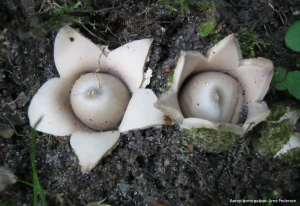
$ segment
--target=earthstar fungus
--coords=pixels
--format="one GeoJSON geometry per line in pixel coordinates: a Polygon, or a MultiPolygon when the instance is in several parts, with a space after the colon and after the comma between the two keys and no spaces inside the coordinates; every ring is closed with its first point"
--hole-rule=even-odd
{"type": "Polygon", "coordinates": [[[28,114],[31,126],[33,126],[42,115],[42,122],[37,126],[37,130],[43,132],[59,136],[71,135],[71,145],[79,159],[80,164],[83,172],[88,172],[99,162],[102,157],[113,149],[117,145],[120,136],[120,132],[124,133],[130,130],[150,127],[164,124],[163,115],[160,111],[153,107],[153,103],[158,99],[151,89],[143,89],[149,82],[152,71],[150,70],[144,73],[144,67],[149,55],[152,39],[144,39],[130,42],[110,52],[106,46],[97,46],[78,32],[70,27],[66,26],[59,31],[55,40],[54,49],[54,61],[61,78],[54,78],[47,81],[38,91],[33,98],[30,104],[28,114]],[[143,110],[137,112],[137,108],[143,108],[143,110]],[[131,93],[133,93],[133,97],[131,100],[131,93]],[[121,125],[119,131],[118,126],[121,125]]]}
{"type": "Polygon", "coordinates": [[[183,128],[206,128],[235,133],[241,135],[250,130],[257,124],[266,119],[270,112],[267,105],[263,100],[268,88],[273,75],[273,65],[271,61],[262,57],[242,60],[241,53],[238,43],[234,35],[232,34],[223,39],[219,43],[209,50],[206,57],[197,52],[187,51],[181,51],[174,73],[173,82],[169,91],[158,99],[155,106],[166,114],[183,128]]]}

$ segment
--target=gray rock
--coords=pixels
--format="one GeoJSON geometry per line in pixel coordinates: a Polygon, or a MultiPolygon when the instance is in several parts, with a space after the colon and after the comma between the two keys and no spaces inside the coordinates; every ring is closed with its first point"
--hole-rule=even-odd
{"type": "Polygon", "coordinates": [[[0,136],[6,138],[11,138],[14,134],[15,133],[14,129],[4,124],[0,124],[0,136]]]}
{"type": "Polygon", "coordinates": [[[20,108],[24,107],[24,106],[27,102],[28,101],[28,97],[26,96],[24,92],[21,92],[16,99],[15,102],[17,104],[18,108],[20,108]]]}
{"type": "Polygon", "coordinates": [[[4,166],[0,166],[0,192],[4,190],[7,185],[14,184],[16,181],[16,179],[13,173],[8,167],[4,166]]]}

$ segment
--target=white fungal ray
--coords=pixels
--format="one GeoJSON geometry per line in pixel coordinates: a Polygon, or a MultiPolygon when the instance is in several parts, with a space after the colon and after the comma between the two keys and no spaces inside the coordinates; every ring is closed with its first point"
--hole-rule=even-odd
{"type": "Polygon", "coordinates": [[[197,52],[189,52],[181,51],[179,57],[175,70],[173,78],[173,82],[171,86],[171,90],[174,91],[179,91],[179,90],[183,83],[186,78],[190,75],[197,72],[203,72],[208,70],[209,68],[207,59],[201,54],[197,52]]]}
{"type": "Polygon", "coordinates": [[[153,39],[145,39],[133,41],[122,46],[112,51],[108,50],[107,46],[101,45],[98,46],[75,30],[68,26],[66,26],[60,29],[55,40],[54,49],[54,58],[57,69],[61,77],[77,79],[80,74],[95,72],[109,73],[118,77],[124,82],[131,92],[133,92],[140,87],[144,78],[144,70],[145,64],[149,56],[151,46],[153,39]]]}
{"type": "Polygon", "coordinates": [[[236,71],[235,77],[237,78],[243,87],[245,91],[245,98],[246,102],[259,102],[263,100],[263,98],[267,92],[274,73],[273,67],[273,63],[269,60],[264,58],[257,58],[253,59],[248,59],[243,61],[242,64],[236,71]]]}
{"type": "Polygon", "coordinates": [[[241,63],[242,57],[238,42],[234,34],[231,34],[223,39],[217,44],[209,50],[207,54],[207,58],[211,68],[218,69],[220,69],[224,71],[229,73],[239,67],[241,63]]]}
{"type": "Polygon", "coordinates": [[[123,45],[116,49],[112,51],[108,54],[108,60],[110,71],[119,77],[127,86],[131,92],[133,92],[138,89],[141,85],[144,78],[144,67],[149,55],[151,46],[153,39],[143,39],[141,40],[137,40],[123,45]]]}
{"type": "Polygon", "coordinates": [[[178,93],[176,92],[170,91],[162,95],[158,98],[157,102],[154,103],[154,105],[157,109],[161,110],[164,114],[168,116],[174,121],[178,124],[182,124],[184,119],[184,117],[180,108],[180,106],[178,100],[178,93]]]}
{"type": "Polygon", "coordinates": [[[82,173],[87,173],[93,169],[103,157],[111,151],[118,144],[120,135],[120,131],[97,132],[93,132],[77,131],[72,134],[70,141],[70,143],[78,158],[82,173]]]}
{"type": "Polygon", "coordinates": [[[246,118],[245,122],[242,127],[243,127],[244,132],[248,132],[249,131],[255,126],[266,119],[269,116],[270,112],[266,103],[264,102],[252,102],[247,104],[248,110],[247,118],[246,118]]]}
{"type": "Polygon", "coordinates": [[[154,126],[159,126],[164,124],[164,114],[153,106],[154,102],[158,101],[157,100],[157,97],[151,89],[139,89],[134,92],[132,97],[126,110],[125,114],[121,123],[119,127],[119,131],[122,133],[125,133],[131,130],[142,129],[143,129],[154,126]]]}
{"type": "Polygon", "coordinates": [[[108,66],[107,65],[107,59],[101,48],[96,45],[88,39],[75,30],[68,26],[63,26],[59,31],[56,37],[54,45],[54,59],[56,67],[61,77],[66,78],[78,78],[80,74],[82,74],[99,70],[102,71],[106,71],[108,66]]]}
{"type": "Polygon", "coordinates": [[[79,119],[75,115],[72,110],[70,103],[70,93],[73,82],[69,79],[63,78],[53,78],[45,83],[38,91],[34,96],[30,104],[29,108],[28,113],[30,124],[33,127],[42,116],[41,122],[37,126],[36,130],[46,133],[58,136],[62,136],[69,135],[78,130],[91,131],[91,130],[81,123],[79,119]]]}
{"type": "Polygon", "coordinates": [[[295,133],[293,134],[292,134],[288,142],[284,145],[282,149],[278,151],[274,157],[276,157],[284,154],[295,148],[300,148],[300,135],[299,133],[295,133]]]}
{"type": "Polygon", "coordinates": [[[213,129],[217,130],[218,128],[218,126],[212,122],[208,120],[197,118],[185,118],[180,126],[183,129],[201,128],[213,129]]]}

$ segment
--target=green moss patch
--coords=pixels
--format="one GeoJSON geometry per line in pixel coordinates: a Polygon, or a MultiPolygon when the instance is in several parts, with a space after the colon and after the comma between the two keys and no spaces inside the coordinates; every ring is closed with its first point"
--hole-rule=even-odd
{"type": "Polygon", "coordinates": [[[271,112],[267,119],[269,121],[278,121],[284,114],[288,112],[288,110],[289,110],[287,106],[283,104],[276,104],[272,106],[271,112]]]}
{"type": "Polygon", "coordinates": [[[274,156],[289,140],[294,130],[294,126],[292,124],[289,120],[283,120],[283,121],[279,123],[265,122],[263,123],[257,128],[258,134],[259,139],[254,143],[258,151],[263,155],[270,155],[274,156]]]}
{"type": "Polygon", "coordinates": [[[217,153],[225,151],[231,147],[235,144],[237,140],[241,138],[240,136],[234,133],[230,132],[220,132],[212,129],[202,128],[192,128],[194,129],[184,130],[183,137],[189,140],[191,144],[198,146],[199,146],[210,152],[217,152],[217,153]]]}
{"type": "Polygon", "coordinates": [[[296,163],[300,163],[300,148],[296,148],[289,150],[287,153],[280,155],[280,158],[289,162],[296,163]]]}
{"type": "Polygon", "coordinates": [[[215,2],[198,2],[191,0],[159,0],[158,2],[167,6],[170,11],[171,12],[178,11],[183,14],[186,15],[192,10],[207,11],[213,10],[216,4],[215,2]]]}
{"type": "Polygon", "coordinates": [[[267,121],[277,121],[287,113],[295,110],[299,110],[299,108],[298,103],[290,101],[292,102],[287,101],[287,102],[276,103],[272,105],[271,112],[267,119],[267,121]]]}
{"type": "Polygon", "coordinates": [[[240,43],[240,45],[242,52],[244,58],[253,58],[256,56],[255,54],[255,50],[258,46],[258,49],[262,44],[263,46],[263,41],[260,39],[258,37],[253,31],[252,29],[242,29],[237,33],[237,37],[240,43]]]}

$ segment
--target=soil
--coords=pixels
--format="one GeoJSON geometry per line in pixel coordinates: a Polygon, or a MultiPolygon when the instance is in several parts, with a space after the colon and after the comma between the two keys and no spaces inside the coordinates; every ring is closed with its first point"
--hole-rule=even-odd
{"type": "MultiPolygon", "coordinates": [[[[239,205],[229,200],[252,199],[287,199],[300,201],[300,165],[286,163],[280,160],[262,156],[256,153],[247,137],[234,147],[220,154],[208,153],[199,147],[194,146],[193,150],[183,138],[177,126],[165,126],[158,129],[153,128],[131,132],[122,136],[122,140],[115,150],[101,161],[89,174],[82,174],[76,157],[69,144],[69,137],[57,137],[40,133],[36,141],[36,161],[40,183],[47,192],[47,205],[85,205],[106,199],[105,203],[112,205],[150,205],[184,206],[189,205],[239,205]]],[[[218,21],[217,31],[206,37],[199,36],[199,24],[208,19],[211,12],[192,8],[189,14],[183,14],[178,11],[172,11],[166,6],[156,1],[122,0],[107,1],[93,0],[92,5],[97,12],[94,16],[80,7],[71,14],[82,19],[86,27],[101,39],[97,38],[82,27],[77,25],[81,32],[98,44],[107,44],[112,49],[132,40],[148,37],[155,38],[148,67],[154,71],[150,87],[158,95],[165,91],[170,74],[164,69],[176,64],[180,50],[196,50],[204,53],[211,47],[216,36],[225,36],[231,33],[236,33],[242,29],[252,29],[256,36],[263,41],[263,45],[254,48],[256,55],[271,59],[276,66],[280,65],[293,69],[298,56],[284,46],[284,34],[291,23],[300,18],[299,14],[300,4],[298,0],[283,1],[279,0],[268,1],[264,0],[237,0],[219,1],[215,14],[218,21]],[[93,30],[92,24],[98,29],[93,30]]],[[[36,28],[49,18],[51,14],[50,1],[36,0],[1,0],[0,5],[0,98],[1,102],[0,113],[0,124],[16,131],[12,138],[0,138],[0,165],[8,165],[19,179],[32,182],[30,155],[30,128],[27,115],[28,106],[34,94],[43,83],[52,78],[58,76],[53,59],[53,45],[56,30],[49,30],[43,35],[36,33],[36,28]]],[[[16,183],[0,193],[0,205],[33,205],[33,189],[23,183],[16,183]]],[[[272,86],[266,98],[270,107],[275,102],[292,99],[287,93],[276,91],[272,86]]],[[[56,0],[56,4],[63,5],[64,1],[56,0]]],[[[76,3],[69,1],[70,5],[76,3]]]]}

